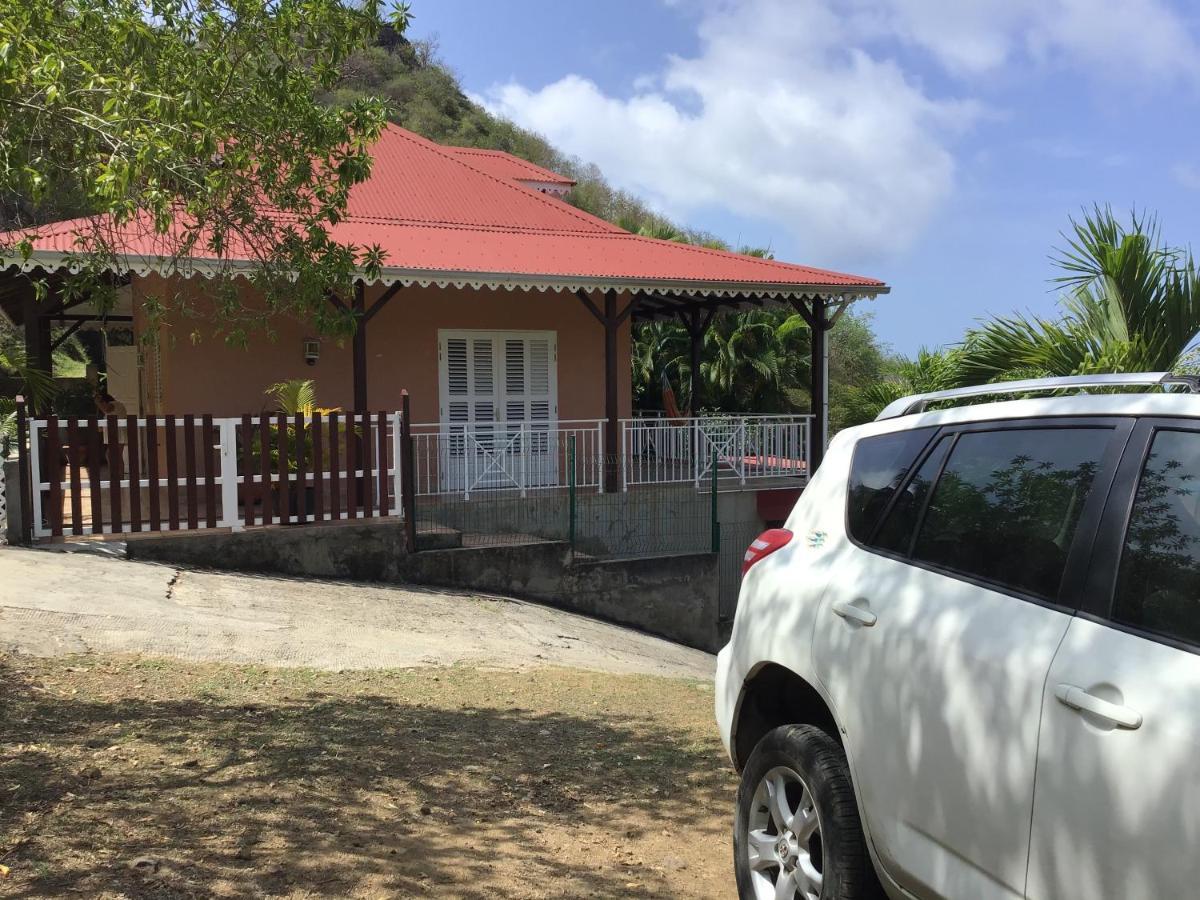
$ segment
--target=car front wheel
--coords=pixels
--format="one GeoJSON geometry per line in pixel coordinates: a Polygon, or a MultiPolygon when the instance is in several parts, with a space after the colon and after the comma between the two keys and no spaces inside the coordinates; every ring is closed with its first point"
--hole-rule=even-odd
{"type": "Polygon", "coordinates": [[[815,726],[789,725],[774,729],[760,741],[745,766],[738,792],[734,845],[737,884],[741,900],[864,900],[883,896],[867,851],[844,753],[834,739],[815,726]]]}

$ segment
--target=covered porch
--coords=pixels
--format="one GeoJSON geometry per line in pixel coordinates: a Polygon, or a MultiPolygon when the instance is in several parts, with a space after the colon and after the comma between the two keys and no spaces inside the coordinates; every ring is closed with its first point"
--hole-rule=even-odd
{"type": "MultiPolygon", "coordinates": [[[[489,397],[480,408],[465,397],[455,415],[453,375],[440,379],[441,420],[413,422],[417,495],[462,494],[502,490],[524,491],[572,486],[610,492],[658,484],[706,484],[714,473],[724,490],[802,486],[820,463],[828,436],[828,332],[851,302],[873,291],[814,293],[782,296],[765,292],[734,293],[693,288],[686,292],[641,291],[630,288],[572,292],[594,322],[584,339],[602,346],[603,408],[595,418],[558,418],[557,394],[552,387],[544,403],[516,404],[518,415],[510,416],[513,404],[489,397]],[[811,368],[812,397],[809,413],[763,414],[749,411],[697,414],[632,409],[629,388],[629,330],[636,323],[665,319],[680,319],[689,337],[692,377],[699,373],[704,337],[718,315],[775,304],[797,311],[811,327],[811,358],[793,363],[811,368]]],[[[371,404],[371,386],[365,372],[371,333],[369,314],[362,317],[354,344],[354,391],[356,403],[371,404]]],[[[495,381],[522,377],[523,359],[499,360],[495,381]]],[[[466,360],[467,344],[463,341],[463,378],[474,377],[474,360],[466,360]]],[[[455,348],[443,342],[441,352],[453,358],[455,348]]],[[[543,377],[555,381],[553,365],[543,377]]],[[[395,294],[389,290],[373,309],[395,294]]]]}
{"type": "MultiPolygon", "coordinates": [[[[272,353],[292,360],[294,375],[315,374],[325,397],[344,383],[348,403],[332,405],[358,413],[398,412],[397,386],[411,386],[415,490],[419,496],[565,488],[623,491],[653,484],[705,484],[714,470],[724,490],[803,485],[820,462],[827,434],[828,330],[859,293],[835,292],[784,297],[752,292],[733,294],[692,287],[687,293],[639,290],[637,285],[546,293],[512,278],[503,294],[493,288],[359,283],[348,303],[331,294],[328,302],[352,310],[355,332],[346,349],[326,348],[318,365],[300,361],[301,340],[286,335],[282,343],[247,352],[201,345],[164,348],[148,354],[122,399],[127,412],[143,416],[259,415],[265,401],[252,371],[241,368],[272,353]],[[811,326],[811,358],[793,363],[811,368],[813,392],[809,413],[772,415],[737,411],[706,415],[633,410],[630,392],[630,332],[635,323],[666,319],[682,320],[690,341],[691,372],[699,371],[704,335],[719,315],[773,304],[797,310],[811,326]],[[546,326],[542,330],[445,329],[437,318],[415,333],[415,307],[462,305],[462,314],[444,321],[481,325],[497,322],[495,302],[510,297],[515,309],[521,296],[538,299],[537,306],[513,321],[546,326]],[[241,395],[221,389],[222,379],[247,388],[241,395]],[[435,345],[436,360],[420,356],[425,342],[435,345]],[[193,373],[183,384],[172,370],[193,373]],[[400,333],[408,343],[396,348],[400,333]]],[[[0,305],[11,320],[24,328],[28,356],[42,370],[53,372],[52,345],[80,329],[123,329],[140,342],[136,319],[137,276],[120,289],[121,305],[102,314],[82,300],[64,301],[61,274],[5,272],[0,305]],[[47,277],[49,298],[34,302],[32,279],[47,277]]],[[[122,377],[129,380],[132,347],[120,347],[122,377]]],[[[74,410],[59,413],[64,420],[75,416],[84,428],[88,417],[74,410]]]]}
{"type": "MultiPolygon", "coordinates": [[[[781,297],[752,293],[715,295],[701,287],[688,292],[638,291],[633,287],[555,292],[552,307],[584,311],[574,324],[549,320],[545,331],[436,330],[440,376],[425,371],[406,424],[395,398],[381,391],[368,375],[374,344],[394,341],[395,329],[383,331],[385,306],[402,313],[401,298],[419,298],[423,285],[370,286],[360,282],[348,306],[357,312],[356,332],[345,356],[323,363],[323,380],[340,367],[353,396],[353,411],[341,414],[342,423],[369,421],[369,439],[333,444],[331,416],[314,413],[284,419],[244,403],[238,416],[214,415],[202,406],[149,407],[133,401],[119,417],[29,409],[29,426],[35,452],[37,531],[44,536],[203,527],[243,527],[304,522],[325,505],[337,507],[336,485],[355,478],[359,508],[342,508],[337,516],[399,515],[407,492],[417,501],[514,496],[548,492],[617,493],[671,486],[695,490],[752,491],[802,488],[820,463],[826,437],[827,331],[857,293],[781,297]],[[812,322],[812,358],[794,362],[812,367],[814,389],[811,413],[771,415],[735,412],[698,416],[631,410],[629,331],[634,322],[673,317],[684,321],[691,343],[692,371],[697,373],[704,334],[719,314],[783,302],[812,322]],[[306,517],[295,491],[321,494],[306,517]],[[573,412],[591,412],[590,418],[560,418],[560,402],[573,412]],[[289,436],[305,448],[289,447],[291,460],[276,447],[289,436]],[[411,467],[411,487],[402,486],[399,460],[411,467]],[[558,347],[571,331],[569,358],[558,359],[558,347]],[[377,513],[361,499],[364,485],[376,502],[377,513]],[[592,364],[575,366],[590,343],[592,364]],[[176,490],[181,513],[166,515],[176,490]],[[559,385],[559,367],[571,375],[559,385]],[[163,526],[152,510],[161,505],[163,526]]],[[[73,329],[133,326],[133,308],[100,315],[84,302],[64,303],[58,277],[51,277],[48,300],[32,303],[29,276],[8,271],[5,311],[24,327],[31,357],[53,371],[51,327],[68,321],[73,329]]],[[[494,290],[460,287],[470,298],[494,290]]],[[[141,378],[161,377],[160,363],[141,378]]]]}

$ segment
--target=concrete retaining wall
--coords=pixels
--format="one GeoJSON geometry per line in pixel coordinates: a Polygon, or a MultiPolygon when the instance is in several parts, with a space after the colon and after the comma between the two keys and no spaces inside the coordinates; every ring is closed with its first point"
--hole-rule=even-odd
{"type": "Polygon", "coordinates": [[[716,554],[704,553],[635,558],[587,561],[576,560],[567,570],[562,594],[571,609],[601,618],[633,625],[642,629],[709,652],[717,652],[723,643],[718,630],[718,558],[716,554]]]}
{"type": "Polygon", "coordinates": [[[406,555],[402,527],[391,524],[313,526],[130,540],[127,547],[128,558],[220,569],[354,580],[418,584],[516,596],[636,628],[709,652],[718,649],[718,557],[707,553],[606,560],[576,557],[565,542],[539,541],[494,547],[434,549],[406,555]]]}
{"type": "Polygon", "coordinates": [[[574,556],[565,542],[535,542],[495,547],[425,551],[406,558],[401,565],[401,581],[517,596],[633,627],[712,653],[719,649],[717,625],[718,615],[718,577],[717,556],[709,553],[599,560],[574,556]]]}
{"type": "Polygon", "coordinates": [[[127,545],[127,558],[160,561],[205,568],[311,577],[369,581],[388,581],[397,579],[399,561],[404,555],[405,541],[402,525],[390,524],[312,526],[198,534],[174,537],[129,538],[127,545]]]}

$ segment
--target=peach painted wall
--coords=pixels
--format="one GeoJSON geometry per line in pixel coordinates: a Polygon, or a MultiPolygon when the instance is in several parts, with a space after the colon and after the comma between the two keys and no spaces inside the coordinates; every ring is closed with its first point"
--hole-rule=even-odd
{"type": "MultiPolygon", "coordinates": [[[[557,332],[558,419],[596,419],[604,417],[604,356],[602,327],[572,293],[479,290],[412,286],[401,290],[368,324],[368,392],[370,409],[398,409],[401,389],[409,389],[416,422],[436,422],[439,418],[438,377],[438,329],[536,330],[557,332]]],[[[144,409],[150,412],[228,416],[255,413],[269,404],[263,393],[268,385],[297,376],[316,380],[318,405],[349,408],[353,399],[350,342],[340,347],[334,339],[322,338],[320,359],[313,367],[303,363],[302,340],[316,336],[313,329],[287,317],[274,320],[275,339],[253,333],[248,349],[229,346],[202,316],[193,320],[175,316],[162,330],[157,351],[146,350],[143,370],[144,409]],[[155,385],[160,383],[161,403],[154,403],[155,385]],[[154,370],[156,356],[162,370],[156,380],[154,370]]],[[[198,278],[167,287],[157,275],[134,281],[134,298],[139,331],[147,327],[139,312],[145,296],[183,289],[199,310],[205,308],[205,279],[198,278]]],[[[618,354],[620,415],[631,415],[630,328],[628,319],[620,331],[618,354]]],[[[375,285],[367,289],[367,307],[385,288],[375,285]]]]}

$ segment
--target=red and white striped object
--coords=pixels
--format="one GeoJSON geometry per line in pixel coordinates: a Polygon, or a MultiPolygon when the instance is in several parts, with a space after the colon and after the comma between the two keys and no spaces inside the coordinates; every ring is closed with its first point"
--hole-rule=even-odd
{"type": "Polygon", "coordinates": [[[778,528],[765,531],[751,543],[745,554],[742,569],[742,576],[757,562],[789,543],[793,537],[793,533],[789,529],[778,528]]]}

